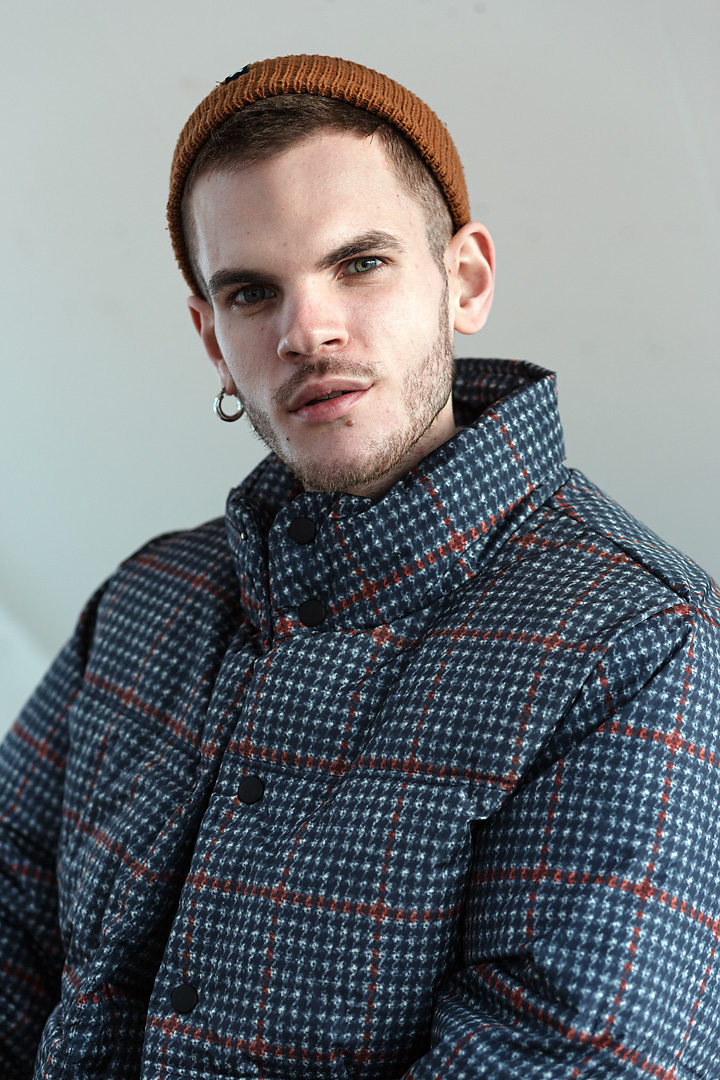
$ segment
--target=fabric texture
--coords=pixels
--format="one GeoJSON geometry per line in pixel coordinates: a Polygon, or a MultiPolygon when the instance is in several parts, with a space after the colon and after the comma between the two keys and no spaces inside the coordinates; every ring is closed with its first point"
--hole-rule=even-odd
{"type": "Polygon", "coordinates": [[[436,179],[447,201],[456,231],[470,220],[469,200],[462,165],[455,145],[447,129],[437,116],[421,99],[387,76],[356,63],[337,58],[314,55],[281,56],[252,63],[227,78],[212,90],[189,118],[179,136],[172,161],[167,215],[170,234],[176,258],[185,279],[194,294],[203,295],[186,248],[182,229],[181,206],[185,182],[200,148],[221,124],[248,104],[270,97],[288,94],[313,94],[348,102],[396,126],[415,148],[436,179]]]}
{"type": "Polygon", "coordinates": [[[229,497],[225,520],[154,540],[126,562],[89,603],[72,639],[10,732],[0,754],[0,1064],[3,1078],[176,1080],[180,1078],[400,1078],[420,1080],[720,1077],[719,885],[718,591],[705,574],[643,527],[581,475],[565,468],[553,376],[528,364],[461,360],[455,387],[457,415],[468,427],[421,462],[380,500],[297,491],[285,467],[271,456],[229,497]]]}

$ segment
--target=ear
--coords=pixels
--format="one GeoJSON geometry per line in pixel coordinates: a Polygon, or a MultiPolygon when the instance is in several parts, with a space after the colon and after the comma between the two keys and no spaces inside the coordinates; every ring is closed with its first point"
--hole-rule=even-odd
{"type": "Polygon", "coordinates": [[[200,296],[194,295],[188,298],[187,302],[193,324],[201,339],[208,357],[218,373],[221,385],[226,394],[234,396],[237,392],[234,381],[225,362],[215,334],[214,317],[214,311],[211,303],[200,296]]]}
{"type": "Polygon", "coordinates": [[[453,328],[462,334],[471,334],[481,329],[487,319],[492,302],[495,270],[495,253],[493,241],[486,227],[478,222],[470,222],[453,235],[446,250],[445,259],[450,291],[450,309],[453,328]]]}

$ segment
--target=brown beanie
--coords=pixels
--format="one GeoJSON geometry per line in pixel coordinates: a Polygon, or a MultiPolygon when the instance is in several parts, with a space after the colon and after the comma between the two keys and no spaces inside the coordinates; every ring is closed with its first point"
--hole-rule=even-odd
{"type": "Polygon", "coordinates": [[[200,294],[186,250],[181,227],[181,203],[185,181],[199,150],[210,134],[234,113],[252,102],[273,96],[294,93],[315,94],[344,101],[370,112],[395,125],[414,146],[433,174],[446,198],[456,229],[470,221],[469,204],[462,166],[455,146],[447,130],[434,112],[417,97],[388,77],[355,63],[336,58],[312,55],[282,57],[252,63],[220,84],[202,101],[182,130],[173,157],[167,210],[170,234],[177,260],[187,282],[194,294],[200,294]]]}

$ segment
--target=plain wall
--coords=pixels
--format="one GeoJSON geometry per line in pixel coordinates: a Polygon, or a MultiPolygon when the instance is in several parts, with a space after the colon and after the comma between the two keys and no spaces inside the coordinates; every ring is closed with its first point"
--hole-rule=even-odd
{"type": "Polygon", "coordinates": [[[235,0],[125,0],[121,6],[90,0],[30,0],[5,11],[0,56],[5,167],[0,171],[2,527],[0,531],[0,677],[5,724],[68,633],[84,600],[120,560],[155,533],[186,527],[222,513],[226,494],[265,453],[244,423],[221,426],[210,410],[217,383],[185,311],[186,289],[173,261],[164,221],[167,176],[175,139],[187,116],[216,83],[249,61],[291,52],[338,54],[384,71],[421,95],[449,125],[464,161],[474,214],[488,225],[498,248],[497,300],[486,330],[458,343],[458,354],[524,358],[557,371],[569,459],[659,533],[719,575],[717,314],[720,279],[720,141],[718,137],[720,6],[713,0],[366,0],[279,0],[263,5],[235,0]]]}

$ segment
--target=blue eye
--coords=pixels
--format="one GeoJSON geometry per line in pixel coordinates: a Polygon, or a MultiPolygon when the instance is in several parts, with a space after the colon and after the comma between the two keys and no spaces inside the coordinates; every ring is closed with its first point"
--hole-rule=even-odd
{"type": "Polygon", "coordinates": [[[377,257],[368,256],[355,259],[347,266],[347,272],[354,274],[363,274],[377,269],[382,263],[381,259],[377,257]]]}
{"type": "Polygon", "coordinates": [[[253,305],[275,295],[268,287],[257,284],[245,286],[236,293],[233,298],[233,302],[243,305],[253,305]]]}

